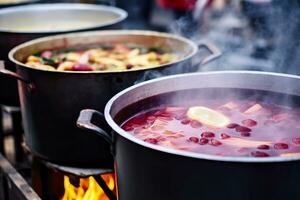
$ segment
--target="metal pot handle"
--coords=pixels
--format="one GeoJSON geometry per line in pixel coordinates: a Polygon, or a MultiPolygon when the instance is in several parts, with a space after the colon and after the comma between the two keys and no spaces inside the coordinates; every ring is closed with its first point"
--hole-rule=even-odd
{"type": "Polygon", "coordinates": [[[198,49],[203,48],[205,48],[212,54],[202,60],[200,63],[200,66],[204,65],[216,59],[222,55],[222,53],[220,49],[215,45],[210,42],[206,41],[198,41],[197,44],[198,45],[198,49]]]}
{"type": "Polygon", "coordinates": [[[105,119],[103,114],[95,110],[91,109],[85,109],[81,111],[79,116],[77,120],[77,126],[82,129],[84,130],[88,130],[97,134],[112,146],[113,145],[113,141],[111,136],[105,131],[101,128],[97,126],[92,123],[92,119],[94,115],[98,115],[106,124],[105,119]]]}
{"type": "Polygon", "coordinates": [[[27,80],[18,74],[9,70],[5,68],[5,62],[1,60],[0,61],[0,73],[10,77],[13,78],[14,78],[23,82],[26,84],[29,90],[29,91],[33,91],[35,87],[34,86],[29,80],[27,80]]]}

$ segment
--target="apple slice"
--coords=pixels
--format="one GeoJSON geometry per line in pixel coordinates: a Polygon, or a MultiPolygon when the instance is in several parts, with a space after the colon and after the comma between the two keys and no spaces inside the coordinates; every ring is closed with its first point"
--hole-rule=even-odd
{"type": "Polygon", "coordinates": [[[269,141],[264,141],[252,140],[248,140],[240,138],[234,137],[230,137],[232,138],[227,138],[226,140],[222,140],[222,143],[229,145],[238,147],[251,148],[255,148],[261,145],[269,145],[273,144],[269,141]]]}
{"type": "Polygon", "coordinates": [[[256,112],[260,110],[261,108],[262,110],[262,106],[260,104],[256,104],[252,106],[245,111],[244,110],[244,114],[251,114],[256,112]]]}
{"type": "Polygon", "coordinates": [[[230,123],[230,119],[221,113],[206,107],[198,106],[194,107],[191,107],[188,109],[187,116],[191,119],[198,121],[203,124],[209,126],[213,127],[220,128],[224,127],[230,123]]]}
{"type": "Polygon", "coordinates": [[[234,109],[238,107],[238,104],[235,103],[231,101],[225,104],[220,106],[220,108],[225,108],[223,107],[230,109],[234,109]]]}

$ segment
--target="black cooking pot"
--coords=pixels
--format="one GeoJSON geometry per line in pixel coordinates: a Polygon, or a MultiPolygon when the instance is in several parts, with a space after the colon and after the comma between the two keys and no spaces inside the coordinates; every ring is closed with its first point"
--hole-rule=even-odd
{"type": "Polygon", "coordinates": [[[113,135],[109,134],[106,127],[96,126],[90,120],[94,116],[103,117],[102,113],[92,110],[83,110],[77,123],[80,128],[87,129],[100,136],[98,146],[102,145],[103,139],[112,145],[112,152],[114,156],[117,179],[118,196],[120,200],[144,200],[163,199],[192,200],[196,199],[207,200],[217,199],[232,200],[261,200],[270,199],[274,200],[291,199],[300,199],[300,192],[297,187],[300,176],[299,170],[300,166],[300,157],[270,157],[264,158],[242,157],[226,157],[196,153],[172,149],[147,143],[126,132],[119,125],[133,115],[157,105],[168,104],[181,105],[188,102],[196,101],[204,97],[214,99],[241,96],[246,99],[250,98],[267,99],[275,104],[296,106],[294,104],[300,105],[300,77],[296,76],[270,73],[237,71],[233,72],[223,72],[200,73],[172,76],[158,79],[142,83],[131,87],[114,96],[107,104],[105,110],[105,120],[113,130],[113,135]]]}
{"type": "MultiPolygon", "coordinates": [[[[43,38],[31,41],[23,44],[13,49],[9,54],[11,61],[17,64],[17,73],[12,72],[2,68],[0,72],[13,77],[19,79],[19,91],[23,121],[24,121],[25,135],[26,142],[33,153],[47,160],[57,163],[69,165],[96,166],[105,167],[112,165],[112,159],[109,153],[109,146],[104,141],[102,146],[97,145],[99,142],[95,135],[87,136],[76,127],[76,122],[79,112],[83,109],[87,107],[99,110],[103,110],[106,103],[113,95],[126,88],[134,84],[140,80],[144,80],[150,77],[152,73],[167,74],[187,72],[198,70],[198,65],[194,66],[190,66],[191,58],[198,52],[198,46],[193,42],[184,38],[169,34],[147,31],[121,31],[105,31],[80,33],[61,35],[43,38]],[[126,42],[138,44],[148,47],[153,47],[154,44],[170,50],[179,55],[179,60],[153,68],[126,71],[108,72],[95,71],[91,72],[47,71],[37,69],[26,66],[22,63],[27,57],[33,53],[49,49],[73,48],[85,45],[89,46],[97,44],[118,44],[126,42]],[[98,161],[100,157],[102,162],[98,161]]],[[[212,54],[200,63],[204,64],[220,55],[218,50],[210,46],[203,43],[199,46],[208,48],[212,54]]]]}
{"type": "MultiPolygon", "coordinates": [[[[61,33],[76,32],[86,30],[110,29],[119,28],[121,22],[127,17],[127,13],[120,9],[114,7],[106,6],[83,4],[78,4],[53,3],[49,4],[38,4],[21,6],[17,6],[0,10],[0,59],[5,60],[8,58],[8,52],[17,45],[35,38],[61,33]],[[49,25],[54,26],[49,28],[49,25]]],[[[0,75],[0,104],[11,105],[15,106],[19,105],[19,101],[16,81],[0,75]]],[[[14,70],[14,65],[6,64],[9,69],[14,70]]]]}

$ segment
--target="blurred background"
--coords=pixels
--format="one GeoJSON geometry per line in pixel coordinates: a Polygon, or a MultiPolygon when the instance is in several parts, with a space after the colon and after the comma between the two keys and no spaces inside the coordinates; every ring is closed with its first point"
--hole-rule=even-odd
{"type": "Polygon", "coordinates": [[[214,70],[240,69],[251,70],[271,71],[295,74],[300,74],[299,64],[300,60],[299,44],[300,40],[299,32],[300,26],[300,4],[298,0],[197,0],[109,0],[76,0],[72,1],[40,1],[40,3],[66,2],[102,4],[120,7],[126,10],[130,15],[123,25],[123,29],[146,29],[170,32],[182,35],[190,38],[195,41],[204,39],[215,43],[223,52],[223,57],[217,61],[202,68],[203,71],[214,70]]]}

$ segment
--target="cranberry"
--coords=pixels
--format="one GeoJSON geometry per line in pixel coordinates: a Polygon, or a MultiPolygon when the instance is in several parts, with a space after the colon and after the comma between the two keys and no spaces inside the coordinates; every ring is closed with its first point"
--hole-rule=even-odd
{"type": "Polygon", "coordinates": [[[292,142],[298,145],[300,145],[300,138],[295,138],[291,140],[294,141],[292,142]]]}
{"type": "Polygon", "coordinates": [[[250,137],[251,134],[248,132],[241,132],[241,136],[246,137],[250,137]]]}
{"type": "Polygon", "coordinates": [[[177,120],[182,120],[186,118],[186,115],[184,114],[180,114],[182,115],[176,115],[175,118],[177,120]]]}
{"type": "Polygon", "coordinates": [[[73,68],[74,71],[93,71],[92,67],[90,65],[77,63],[77,64],[74,65],[73,68]]]}
{"type": "Polygon", "coordinates": [[[235,123],[231,123],[227,125],[227,129],[228,128],[232,129],[238,127],[236,126],[240,126],[239,125],[235,123]]]}
{"type": "Polygon", "coordinates": [[[164,112],[160,114],[160,116],[165,117],[172,117],[172,114],[170,113],[164,112]]]}
{"type": "Polygon", "coordinates": [[[41,56],[44,58],[50,59],[52,57],[53,53],[51,51],[47,50],[43,52],[42,52],[41,56]]]}
{"type": "Polygon", "coordinates": [[[153,144],[157,144],[158,142],[158,140],[154,138],[147,138],[143,141],[153,144]]]}
{"type": "Polygon", "coordinates": [[[245,119],[247,120],[243,120],[242,123],[243,125],[248,127],[252,127],[257,125],[257,122],[255,120],[249,119],[245,119]]]}
{"type": "Polygon", "coordinates": [[[213,146],[218,146],[222,144],[220,141],[213,139],[211,139],[209,144],[213,146]]]}
{"type": "Polygon", "coordinates": [[[237,132],[251,132],[251,129],[243,126],[238,126],[235,128],[237,132]]]}
{"type": "Polygon", "coordinates": [[[194,128],[199,128],[203,125],[199,122],[194,120],[192,121],[191,121],[190,125],[194,128]]]}
{"type": "Polygon", "coordinates": [[[130,69],[134,66],[131,64],[127,64],[126,67],[128,69],[130,69]]]}
{"type": "Polygon", "coordinates": [[[183,124],[185,124],[185,125],[190,123],[190,120],[188,119],[184,119],[180,122],[183,124]]]}
{"type": "Polygon", "coordinates": [[[274,143],[274,148],[278,150],[288,149],[288,144],[284,143],[276,143],[275,145],[274,143]]]}
{"type": "Polygon", "coordinates": [[[199,138],[195,137],[191,137],[190,136],[189,141],[196,143],[200,142],[199,141],[199,138]]]}
{"type": "Polygon", "coordinates": [[[212,132],[203,132],[201,135],[201,137],[207,138],[211,138],[215,137],[215,134],[212,132]]]}
{"type": "Polygon", "coordinates": [[[221,139],[226,139],[231,137],[225,133],[221,133],[221,139]]]}
{"type": "Polygon", "coordinates": [[[206,138],[201,138],[199,142],[199,144],[203,145],[208,143],[210,141],[206,138]]]}
{"type": "Polygon", "coordinates": [[[135,129],[131,126],[127,125],[122,128],[126,131],[133,131],[135,129]]]}
{"type": "Polygon", "coordinates": [[[255,152],[251,152],[251,155],[254,157],[269,157],[269,154],[268,154],[264,152],[258,151],[253,151],[255,152]]]}
{"type": "Polygon", "coordinates": [[[164,112],[161,110],[156,111],[153,115],[155,116],[158,116],[162,114],[164,112]]]}
{"type": "Polygon", "coordinates": [[[268,145],[260,145],[256,148],[263,150],[267,150],[270,149],[270,146],[268,145]]]}

